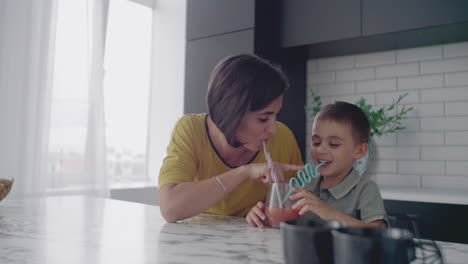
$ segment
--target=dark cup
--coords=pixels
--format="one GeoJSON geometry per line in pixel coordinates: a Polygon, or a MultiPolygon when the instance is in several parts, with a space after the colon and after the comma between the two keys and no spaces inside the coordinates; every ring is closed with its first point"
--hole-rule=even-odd
{"type": "Polygon", "coordinates": [[[333,263],[332,236],[331,231],[345,226],[342,222],[336,221],[332,221],[312,220],[302,217],[297,220],[288,221],[281,223],[280,227],[283,240],[283,247],[285,262],[289,264],[312,263],[320,263],[329,264],[333,263]]]}
{"type": "Polygon", "coordinates": [[[334,260],[336,264],[347,263],[374,264],[372,263],[393,264],[398,264],[409,263],[415,259],[415,246],[412,235],[408,230],[396,228],[341,228],[343,229],[333,231],[332,236],[334,256],[334,260]]]}

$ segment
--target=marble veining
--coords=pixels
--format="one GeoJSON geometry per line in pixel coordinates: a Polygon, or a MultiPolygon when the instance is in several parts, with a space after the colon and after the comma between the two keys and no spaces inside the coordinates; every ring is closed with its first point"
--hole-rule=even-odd
{"type": "MultiPolygon", "coordinates": [[[[176,223],[166,223],[161,216],[159,207],[107,199],[78,196],[14,200],[8,198],[0,202],[0,263],[33,263],[37,264],[46,263],[189,263],[284,263],[280,230],[271,228],[261,229],[248,226],[244,218],[228,217],[204,214],[176,223]]],[[[447,264],[465,263],[468,258],[468,245],[443,242],[439,242],[447,264]]]]}

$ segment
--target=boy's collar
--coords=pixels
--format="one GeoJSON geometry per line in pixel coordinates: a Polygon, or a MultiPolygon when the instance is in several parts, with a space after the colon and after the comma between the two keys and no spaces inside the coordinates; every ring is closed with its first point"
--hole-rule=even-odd
{"type": "MultiPolygon", "coordinates": [[[[361,178],[357,172],[353,169],[349,175],[340,183],[337,185],[333,187],[328,189],[328,190],[335,199],[339,199],[341,198],[350,192],[359,182],[361,178]]],[[[323,178],[321,176],[319,182],[315,187],[318,190],[320,190],[320,185],[323,178]]]]}

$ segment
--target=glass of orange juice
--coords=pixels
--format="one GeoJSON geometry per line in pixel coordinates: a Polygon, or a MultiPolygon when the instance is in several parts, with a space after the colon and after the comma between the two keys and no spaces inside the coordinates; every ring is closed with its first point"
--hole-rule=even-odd
{"type": "Polygon", "coordinates": [[[299,210],[291,208],[295,201],[290,200],[287,196],[290,190],[290,186],[288,182],[273,182],[268,185],[267,195],[266,202],[265,206],[266,224],[274,228],[279,228],[281,222],[292,220],[299,218],[299,210]]]}

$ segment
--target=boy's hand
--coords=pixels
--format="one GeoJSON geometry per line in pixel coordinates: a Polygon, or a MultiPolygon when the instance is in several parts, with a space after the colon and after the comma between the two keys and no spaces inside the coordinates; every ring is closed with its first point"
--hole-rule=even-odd
{"type": "Polygon", "coordinates": [[[292,200],[297,200],[295,204],[291,207],[294,209],[299,209],[299,215],[303,215],[306,211],[311,211],[322,219],[327,221],[330,220],[337,220],[341,219],[344,213],[343,213],[336,209],[330,206],[316,196],[310,192],[304,189],[294,188],[294,194],[288,198],[292,200]]]}
{"type": "Polygon", "coordinates": [[[266,217],[263,211],[264,207],[265,207],[264,203],[259,201],[249,212],[246,217],[246,220],[248,224],[254,227],[256,226],[262,228],[264,227],[263,221],[267,218],[266,217]]]}

